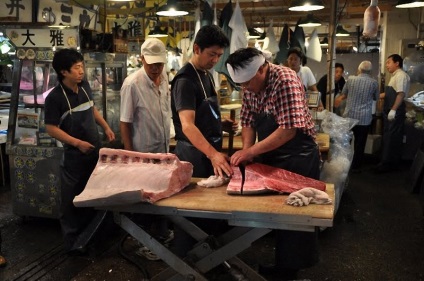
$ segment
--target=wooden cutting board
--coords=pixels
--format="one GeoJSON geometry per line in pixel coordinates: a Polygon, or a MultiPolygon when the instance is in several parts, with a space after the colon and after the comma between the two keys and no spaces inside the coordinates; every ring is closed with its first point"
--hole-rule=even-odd
{"type": "Polygon", "coordinates": [[[214,188],[207,188],[199,186],[195,183],[201,179],[193,179],[191,184],[181,192],[170,197],[156,202],[155,205],[182,209],[208,211],[227,212],[249,212],[275,214],[302,215],[325,219],[333,219],[334,215],[334,204],[335,197],[333,184],[327,184],[326,191],[334,202],[330,205],[319,205],[311,204],[307,206],[300,207],[296,207],[285,204],[285,201],[288,195],[269,194],[265,195],[228,195],[226,192],[226,185],[214,188]]]}

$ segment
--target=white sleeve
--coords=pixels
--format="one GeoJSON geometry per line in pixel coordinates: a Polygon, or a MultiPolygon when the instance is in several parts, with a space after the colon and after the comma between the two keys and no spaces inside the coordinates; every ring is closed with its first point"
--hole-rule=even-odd
{"type": "Polygon", "coordinates": [[[124,83],[120,91],[120,95],[121,99],[120,104],[120,121],[122,122],[133,123],[134,107],[135,104],[133,96],[132,86],[124,83]]]}

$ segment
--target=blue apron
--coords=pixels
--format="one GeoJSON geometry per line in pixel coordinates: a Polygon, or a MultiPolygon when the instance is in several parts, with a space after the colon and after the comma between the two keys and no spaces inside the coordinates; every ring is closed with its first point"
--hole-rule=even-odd
{"type": "Polygon", "coordinates": [[[94,150],[88,154],[84,154],[76,147],[64,144],[64,153],[61,165],[61,211],[60,220],[65,242],[65,249],[69,250],[77,238],[79,234],[91,220],[95,213],[91,208],[76,208],[73,204],[73,199],[83,191],[88,180],[97,163],[101,143],[97,126],[95,121],[93,109],[94,104],[83,87],[79,87],[87,97],[87,101],[74,108],[71,107],[69,100],[61,84],[64,95],[68,103],[69,110],[61,116],[59,127],[71,128],[66,133],[74,137],[88,142],[95,146],[94,150]]]}

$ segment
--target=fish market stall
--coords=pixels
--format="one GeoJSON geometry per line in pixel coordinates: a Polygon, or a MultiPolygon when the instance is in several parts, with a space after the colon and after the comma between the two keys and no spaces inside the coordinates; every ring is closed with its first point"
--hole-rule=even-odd
{"type": "Polygon", "coordinates": [[[230,267],[234,265],[242,270],[248,280],[266,280],[235,256],[251,246],[251,244],[274,229],[282,229],[312,232],[318,227],[331,227],[333,223],[335,194],[333,185],[298,175],[285,170],[261,164],[251,164],[236,172],[228,184],[220,183],[210,188],[201,185],[209,179],[192,178],[193,164],[180,160],[172,153],[145,153],[115,149],[101,148],[98,162],[83,192],[74,198],[74,205],[78,207],[91,207],[114,212],[115,222],[131,235],[152,251],[172,268],[160,273],[151,280],[179,280],[183,279],[206,280],[204,274],[218,265],[224,264],[230,267]],[[134,213],[164,215],[178,227],[198,241],[186,255],[190,261],[175,254],[157,240],[141,226],[136,224],[126,213],[134,213]],[[232,229],[218,237],[212,236],[202,230],[193,222],[187,218],[192,218],[225,220],[232,229]],[[299,197],[294,197],[296,192],[301,193],[305,186],[326,196],[326,202],[311,201],[322,199],[304,194],[299,197]],[[257,187],[264,187],[271,190],[261,190],[260,194],[251,191],[257,187]],[[295,199],[302,198],[298,205],[291,204],[290,198],[295,199]],[[233,193],[238,185],[240,192],[233,193]]]}

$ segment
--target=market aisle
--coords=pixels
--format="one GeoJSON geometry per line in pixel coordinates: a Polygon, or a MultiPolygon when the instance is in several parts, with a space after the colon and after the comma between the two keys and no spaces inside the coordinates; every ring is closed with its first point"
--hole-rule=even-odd
{"type": "Polygon", "coordinates": [[[424,223],[423,210],[417,195],[409,192],[408,180],[410,163],[403,163],[401,170],[386,174],[374,174],[373,169],[378,160],[368,155],[367,164],[362,173],[349,175],[349,184],[343,195],[341,205],[336,217],[334,227],[323,231],[320,236],[320,246],[322,250],[321,261],[317,266],[301,272],[300,277],[315,280],[424,280],[424,223]]]}

